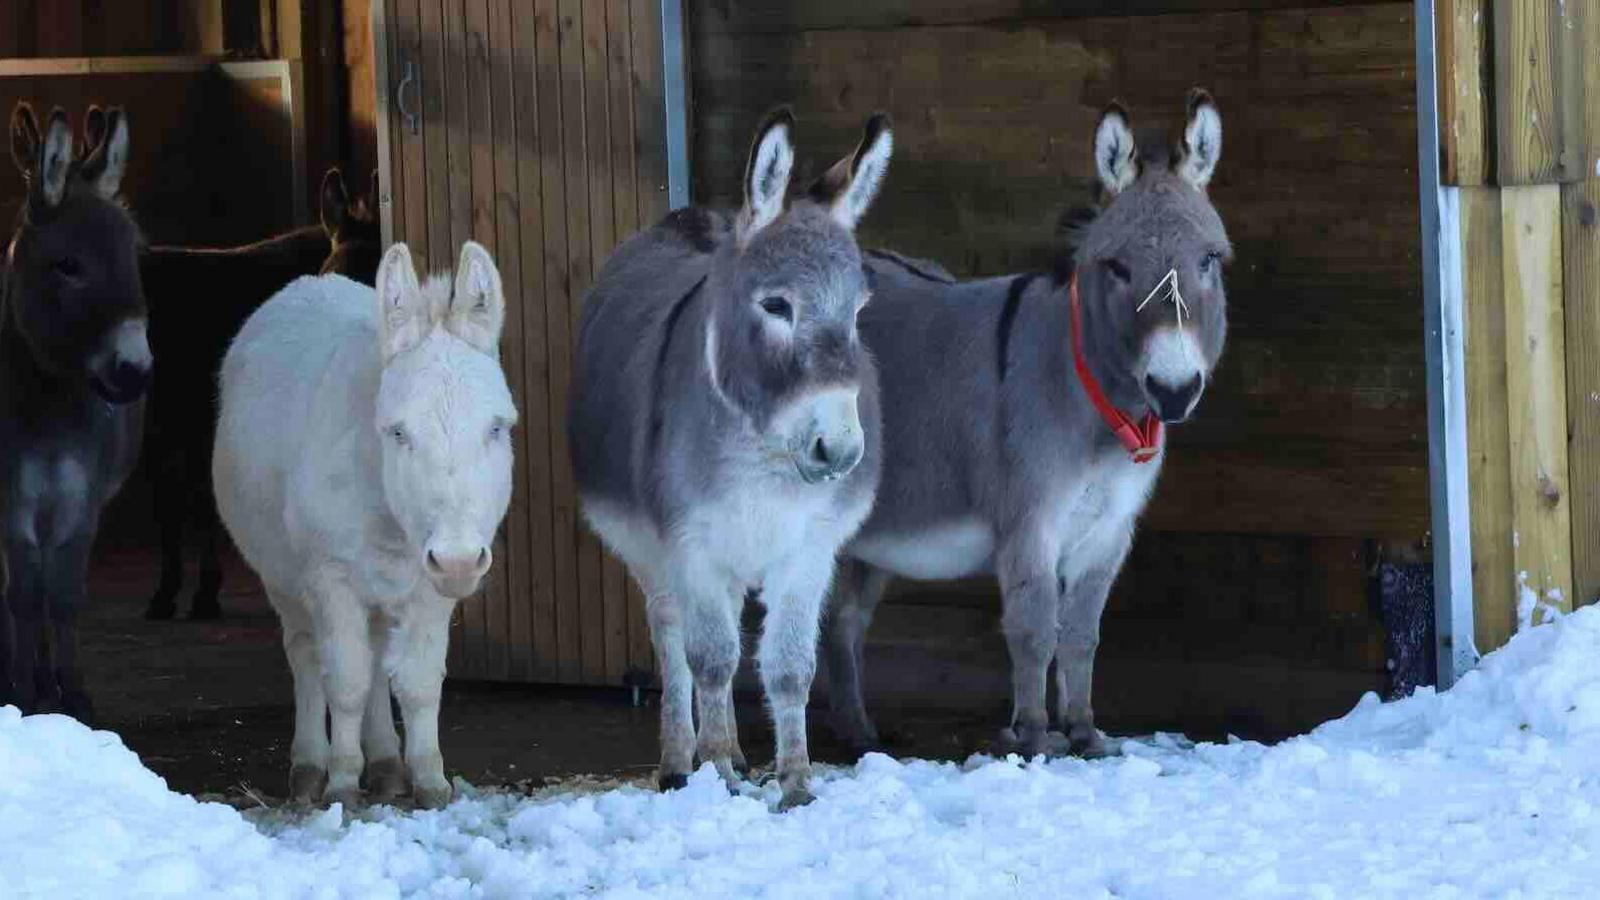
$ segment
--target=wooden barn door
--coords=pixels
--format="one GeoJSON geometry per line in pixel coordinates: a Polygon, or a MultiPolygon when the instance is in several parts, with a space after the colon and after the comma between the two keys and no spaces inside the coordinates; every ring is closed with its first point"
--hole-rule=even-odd
{"type": "Polygon", "coordinates": [[[494,573],[483,593],[462,604],[452,635],[450,674],[465,679],[619,685],[629,669],[651,670],[650,645],[640,597],[619,562],[605,555],[578,515],[564,424],[570,365],[582,296],[614,245],[667,210],[659,4],[620,0],[374,0],[381,184],[380,210],[388,239],[406,242],[432,270],[452,267],[462,242],[473,238],[491,250],[501,270],[509,304],[502,358],[522,419],[516,434],[516,477],[512,508],[496,543],[494,573]]]}

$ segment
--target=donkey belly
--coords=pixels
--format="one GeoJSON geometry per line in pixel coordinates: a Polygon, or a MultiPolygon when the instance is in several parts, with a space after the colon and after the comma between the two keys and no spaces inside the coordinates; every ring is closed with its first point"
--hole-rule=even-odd
{"type": "Polygon", "coordinates": [[[992,572],[995,543],[994,533],[989,523],[973,517],[950,521],[915,530],[893,533],[877,532],[862,534],[849,546],[848,555],[898,576],[918,580],[947,580],[992,572]]]}

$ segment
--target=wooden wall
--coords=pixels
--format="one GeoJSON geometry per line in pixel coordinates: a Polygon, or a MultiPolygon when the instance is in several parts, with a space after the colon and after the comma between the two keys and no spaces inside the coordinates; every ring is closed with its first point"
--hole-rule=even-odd
{"type": "Polygon", "coordinates": [[[619,564],[607,558],[578,519],[563,423],[572,344],[582,293],[615,243],[666,212],[659,22],[656,5],[622,0],[384,0],[375,78],[389,201],[381,210],[395,238],[407,242],[432,269],[452,267],[462,242],[471,237],[491,248],[509,295],[503,362],[522,417],[517,436],[513,506],[497,542],[495,571],[484,593],[463,604],[453,638],[450,669],[459,678],[619,685],[630,668],[650,668],[650,648],[642,606],[619,564]],[[404,104],[421,115],[413,132],[401,114],[396,92],[409,67],[414,77],[404,90],[404,104]]]}
{"type": "MultiPolygon", "coordinates": [[[[1044,266],[1055,251],[1054,224],[1063,207],[1086,199],[1093,175],[1090,134],[1100,108],[1114,97],[1126,103],[1137,123],[1179,125],[1185,90],[1200,83],[1217,95],[1224,119],[1224,154],[1212,191],[1237,249],[1229,274],[1230,344],[1195,421],[1174,430],[1167,468],[1106,622],[1098,708],[1112,723],[1288,729],[1318,721],[1384,684],[1382,630],[1369,608],[1367,571],[1380,541],[1418,542],[1429,530],[1412,4],[1345,4],[1230,2],[1045,4],[1022,0],[916,3],[839,0],[688,3],[691,34],[693,183],[695,200],[734,204],[750,130],[767,106],[795,104],[802,178],[848,150],[865,115],[880,107],[895,115],[896,150],[885,192],[862,226],[862,241],[934,258],[961,275],[984,275],[1044,266]]],[[[939,701],[931,686],[981,685],[988,672],[1001,676],[984,695],[1002,705],[1005,666],[991,585],[902,588],[873,631],[873,647],[886,661],[868,681],[898,702],[939,701]]]]}
{"type": "Polygon", "coordinates": [[[1519,625],[1519,595],[1525,588],[1557,611],[1600,600],[1600,274],[1600,108],[1599,8],[1593,3],[1488,3],[1483,0],[1440,0],[1437,24],[1443,180],[1458,214],[1452,221],[1463,249],[1460,279],[1466,311],[1468,445],[1477,649],[1485,652],[1504,643],[1519,625]]]}

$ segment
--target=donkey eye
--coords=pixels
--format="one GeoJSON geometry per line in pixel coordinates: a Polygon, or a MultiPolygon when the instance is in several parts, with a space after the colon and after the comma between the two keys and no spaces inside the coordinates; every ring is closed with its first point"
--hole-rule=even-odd
{"type": "Polygon", "coordinates": [[[398,425],[388,428],[388,434],[390,438],[396,445],[404,447],[408,444],[409,439],[403,427],[398,425]]]}
{"type": "Polygon", "coordinates": [[[56,273],[64,277],[71,278],[76,278],[81,274],[82,270],[81,265],[77,259],[69,257],[58,260],[54,263],[53,268],[56,273]]]}
{"type": "Polygon", "coordinates": [[[1221,255],[1219,252],[1213,251],[1206,254],[1202,259],[1200,265],[1201,272],[1210,271],[1220,261],[1221,255]]]}
{"type": "Polygon", "coordinates": [[[762,309],[767,315],[793,323],[793,307],[789,301],[779,296],[769,296],[758,301],[762,309]]]}
{"type": "Polygon", "coordinates": [[[1103,265],[1108,272],[1117,280],[1126,283],[1131,282],[1131,274],[1127,267],[1120,261],[1115,259],[1107,259],[1103,261],[1103,265]]]}
{"type": "Polygon", "coordinates": [[[490,426],[488,437],[491,442],[499,441],[505,432],[505,423],[497,422],[490,426]]]}

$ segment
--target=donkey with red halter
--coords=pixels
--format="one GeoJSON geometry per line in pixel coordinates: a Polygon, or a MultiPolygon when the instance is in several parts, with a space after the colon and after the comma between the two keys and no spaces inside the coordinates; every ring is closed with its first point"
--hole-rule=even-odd
{"type": "MultiPolygon", "coordinates": [[[[321,188],[321,223],[244,246],[223,249],[152,246],[140,259],[145,295],[150,299],[150,341],[156,360],[149,402],[146,468],[151,473],[153,509],[161,546],[161,578],[145,612],[148,619],[170,619],[176,612],[175,600],[183,581],[183,531],[191,513],[199,541],[199,582],[188,612],[192,619],[217,619],[222,575],[219,557],[220,525],[217,520],[210,476],[217,408],[217,377],[229,344],[252,312],[298,277],[317,274],[341,274],[372,287],[382,249],[379,228],[367,202],[352,200],[339,169],[328,170],[321,188]]],[[[371,199],[376,200],[377,172],[373,173],[371,199]]]]}
{"type": "Polygon", "coordinates": [[[1222,264],[1232,254],[1225,230],[1205,192],[1221,150],[1221,120],[1209,94],[1193,91],[1181,142],[1135,141],[1124,111],[1114,104],[1102,114],[1092,143],[1097,170],[1110,204],[1076,231],[1074,256],[1055,274],[1028,274],[956,283],[877,258],[869,259],[875,299],[861,312],[860,331],[882,373],[884,471],[872,514],[842,555],[826,635],[832,705],[841,737],[860,747],[878,740],[860,694],[861,651],[870,617],[891,576],[941,580],[991,572],[998,576],[1003,596],[1002,626],[1012,663],[1014,712],[1003,739],[1030,754],[1072,747],[1091,755],[1106,752],[1093,720],[1090,691],[1102,609],[1131,545],[1134,523],[1149,499],[1164,456],[1163,425],[1190,417],[1224,348],[1225,304],[1222,264]],[[1047,731],[1047,675],[1054,660],[1058,718],[1066,736],[1047,731]]]}
{"type": "Polygon", "coordinates": [[[77,617],[85,598],[88,559],[104,505],[117,493],[136,461],[142,424],[142,396],[152,367],[138,266],[141,233],[117,197],[129,152],[128,121],[120,109],[90,112],[86,153],[75,153],[71,126],[58,108],[41,129],[30,106],[19,103],[12,119],[12,153],[29,189],[9,246],[0,302],[0,564],[5,603],[0,608],[0,703],[16,703],[26,712],[60,708],[83,720],[91,715],[76,657],[77,617]]]}

